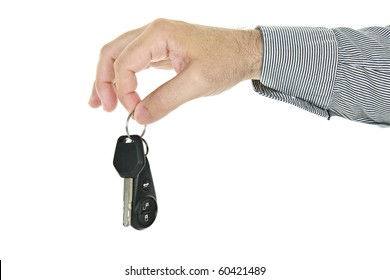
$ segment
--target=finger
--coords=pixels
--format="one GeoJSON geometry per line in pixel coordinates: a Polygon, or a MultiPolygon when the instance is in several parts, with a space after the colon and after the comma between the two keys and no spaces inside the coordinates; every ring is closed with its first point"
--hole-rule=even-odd
{"type": "Polygon", "coordinates": [[[99,108],[97,107],[101,106],[101,101],[96,91],[95,87],[95,83],[94,82],[92,92],[90,97],[89,100],[88,104],[93,108],[99,108]]]}
{"type": "Polygon", "coordinates": [[[191,65],[175,77],[159,87],[139,103],[135,109],[134,119],[141,124],[149,124],[160,119],[181,105],[195,98],[209,94],[211,89],[205,78],[203,78],[202,73],[198,71],[195,65],[191,65]]]}
{"type": "Polygon", "coordinates": [[[96,80],[94,85],[96,94],[99,98],[101,103],[104,110],[108,112],[112,111],[116,108],[117,104],[117,99],[115,89],[115,87],[112,82],[106,81],[96,80]]]}
{"type": "Polygon", "coordinates": [[[130,112],[132,112],[139,101],[139,97],[136,93],[137,83],[136,73],[148,68],[152,64],[158,64],[159,61],[167,60],[168,56],[167,43],[162,32],[157,32],[146,30],[141,34],[125,48],[116,60],[114,64],[114,73],[116,85],[116,91],[118,98],[124,107],[130,112]]]}
{"type": "Polygon", "coordinates": [[[115,77],[113,66],[116,59],[121,53],[128,43],[135,39],[140,34],[141,34],[145,27],[143,27],[138,29],[125,33],[103,47],[101,51],[99,60],[96,72],[96,77],[93,90],[91,96],[91,101],[92,105],[97,104],[96,97],[100,97],[99,98],[104,110],[109,111],[114,110],[117,105],[117,96],[115,87],[113,84],[115,77]]]}

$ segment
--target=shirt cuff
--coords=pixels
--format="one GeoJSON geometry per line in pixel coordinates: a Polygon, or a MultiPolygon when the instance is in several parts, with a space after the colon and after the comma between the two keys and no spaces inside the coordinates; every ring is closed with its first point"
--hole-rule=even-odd
{"type": "Polygon", "coordinates": [[[331,100],[337,68],[338,54],[338,48],[335,36],[331,29],[316,27],[268,27],[262,26],[256,28],[261,31],[263,38],[263,60],[260,80],[252,80],[254,90],[265,96],[292,104],[308,111],[324,117],[330,117],[329,106],[331,100]]]}

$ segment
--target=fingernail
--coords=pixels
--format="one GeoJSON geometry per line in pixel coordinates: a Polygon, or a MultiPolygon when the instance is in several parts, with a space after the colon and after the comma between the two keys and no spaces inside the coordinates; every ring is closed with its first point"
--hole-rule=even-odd
{"type": "Polygon", "coordinates": [[[134,117],[137,122],[141,124],[148,124],[152,122],[152,117],[148,111],[143,105],[140,104],[136,107],[134,117]]]}

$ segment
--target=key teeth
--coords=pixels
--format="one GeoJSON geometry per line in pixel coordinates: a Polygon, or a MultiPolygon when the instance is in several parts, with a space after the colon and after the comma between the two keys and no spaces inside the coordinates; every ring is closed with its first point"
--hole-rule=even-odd
{"type": "Polygon", "coordinates": [[[131,225],[131,211],[130,211],[126,209],[124,209],[124,212],[127,211],[127,216],[125,212],[124,214],[123,223],[123,226],[127,227],[131,225]]]}

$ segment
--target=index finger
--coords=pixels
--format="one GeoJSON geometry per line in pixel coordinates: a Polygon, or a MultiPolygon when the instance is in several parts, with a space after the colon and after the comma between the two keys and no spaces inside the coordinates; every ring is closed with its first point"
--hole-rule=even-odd
{"type": "Polygon", "coordinates": [[[114,66],[116,90],[118,98],[126,109],[131,113],[140,100],[138,94],[136,93],[137,83],[136,73],[148,68],[153,63],[165,60],[169,58],[169,54],[167,41],[164,32],[160,32],[163,30],[156,30],[152,23],[134,40],[124,48],[122,52],[115,61],[114,66]]]}
{"type": "Polygon", "coordinates": [[[96,76],[93,89],[92,91],[91,100],[95,100],[94,104],[99,104],[99,102],[96,102],[97,97],[99,98],[104,110],[109,111],[114,110],[117,104],[117,96],[115,87],[113,83],[115,80],[114,63],[125,47],[142,33],[145,27],[141,27],[141,28],[130,31],[123,34],[114,40],[104,46],[101,50],[99,60],[97,66],[96,72],[96,76]]]}

